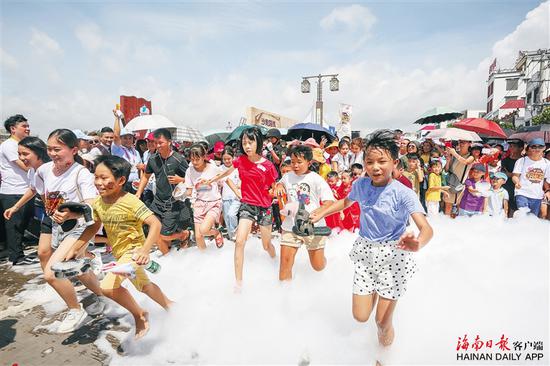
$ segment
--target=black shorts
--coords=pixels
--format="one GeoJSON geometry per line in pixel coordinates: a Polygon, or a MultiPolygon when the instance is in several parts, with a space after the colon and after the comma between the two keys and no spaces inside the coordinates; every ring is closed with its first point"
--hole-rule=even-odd
{"type": "Polygon", "coordinates": [[[242,203],[239,209],[239,219],[248,219],[256,222],[260,226],[272,226],[272,214],[271,207],[263,207],[252,205],[246,203],[242,203]]]}
{"type": "Polygon", "coordinates": [[[161,222],[162,225],[160,234],[163,236],[169,236],[190,228],[194,225],[192,221],[193,216],[188,199],[184,202],[178,201],[172,202],[172,204],[160,204],[155,201],[152,203],[150,208],[156,216],[161,222]]]}
{"type": "Polygon", "coordinates": [[[40,233],[43,234],[52,234],[52,221],[50,217],[46,215],[44,215],[41,221],[40,228],[40,233]]]}

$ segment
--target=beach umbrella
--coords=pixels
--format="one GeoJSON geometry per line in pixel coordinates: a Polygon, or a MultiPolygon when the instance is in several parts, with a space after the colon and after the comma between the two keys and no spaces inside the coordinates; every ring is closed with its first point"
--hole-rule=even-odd
{"type": "Polygon", "coordinates": [[[336,138],[329,130],[323,127],[318,124],[312,123],[299,123],[289,128],[287,132],[287,137],[297,139],[303,141],[309,138],[314,138],[319,143],[321,139],[324,135],[329,142],[336,138]]]}
{"type": "Polygon", "coordinates": [[[261,132],[264,136],[267,134],[268,128],[262,125],[242,125],[237,127],[226,137],[225,141],[226,143],[231,141],[238,140],[244,130],[253,127],[259,128],[261,132]]]}
{"type": "Polygon", "coordinates": [[[178,128],[175,124],[166,117],[159,114],[153,115],[144,115],[135,117],[124,126],[126,130],[132,131],[151,130],[155,130],[159,128],[178,128]]]}
{"type": "Polygon", "coordinates": [[[178,126],[176,136],[177,136],[176,140],[184,142],[192,142],[207,141],[203,135],[199,130],[192,127],[186,126],[178,126]]]}
{"type": "Polygon", "coordinates": [[[228,136],[229,136],[230,132],[224,131],[226,132],[216,132],[206,135],[205,138],[209,145],[210,146],[214,146],[215,143],[219,141],[225,141],[228,136]]]}
{"type": "Polygon", "coordinates": [[[550,124],[540,124],[542,125],[528,126],[524,126],[519,128],[517,132],[509,136],[508,139],[520,139],[527,142],[535,138],[540,138],[544,139],[545,143],[550,143],[550,124]]]}
{"type": "Polygon", "coordinates": [[[495,137],[506,138],[507,136],[503,130],[497,123],[493,121],[480,118],[468,118],[459,121],[453,124],[453,127],[475,132],[479,134],[485,135],[489,137],[495,137]]]}
{"type": "Polygon", "coordinates": [[[456,140],[475,141],[481,141],[481,139],[477,133],[469,131],[456,128],[443,128],[441,129],[437,129],[429,132],[426,136],[426,138],[434,139],[440,139],[458,141],[456,140]]]}
{"type": "Polygon", "coordinates": [[[420,116],[414,123],[419,124],[428,124],[439,123],[455,119],[461,116],[462,112],[457,111],[447,107],[436,107],[427,111],[420,116]]]}

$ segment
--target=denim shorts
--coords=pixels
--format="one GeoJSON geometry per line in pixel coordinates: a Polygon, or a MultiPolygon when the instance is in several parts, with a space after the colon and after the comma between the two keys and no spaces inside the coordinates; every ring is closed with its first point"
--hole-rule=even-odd
{"type": "Polygon", "coordinates": [[[272,226],[272,214],[271,207],[263,207],[252,205],[246,203],[242,203],[239,209],[239,219],[248,219],[252,221],[256,221],[259,226],[272,226]]]}

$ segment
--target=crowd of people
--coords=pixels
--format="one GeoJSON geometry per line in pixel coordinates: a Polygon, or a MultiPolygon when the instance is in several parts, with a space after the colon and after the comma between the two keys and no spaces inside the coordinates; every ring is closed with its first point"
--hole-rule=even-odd
{"type": "Polygon", "coordinates": [[[353,317],[359,321],[366,322],[375,306],[380,344],[389,345],[393,339],[392,316],[396,301],[405,291],[407,282],[415,271],[413,253],[430,241],[433,232],[425,215],[513,217],[516,210],[548,219],[550,196],[550,150],[540,138],[529,141],[511,140],[491,146],[465,141],[410,140],[398,130],[378,130],[365,138],[315,139],[284,141],[278,129],[270,129],[265,136],[255,127],[246,128],[237,140],[210,146],[204,141],[175,143],[169,130],[161,128],[147,134],[143,140],[137,140],[132,131],[125,130],[120,115],[115,112],[114,124],[92,133],[59,129],[52,131],[45,142],[30,135],[30,124],[21,114],[8,118],[4,124],[11,137],[0,145],[0,202],[10,262],[14,265],[41,264],[46,280],[66,303],[69,310],[59,328],[59,332],[69,332],[79,328],[87,314],[101,314],[105,295],[127,309],[135,319],[137,338],[144,336],[149,326],[147,313],[121,284],[125,276],[111,272],[100,281],[93,270],[78,276],[82,284],[98,296],[85,310],[78,301],[73,284],[69,280],[56,278],[51,268],[54,263],[87,256],[100,269],[100,258],[87,250],[89,242],[103,243],[119,264],[130,264],[135,267],[134,286],[167,310],[172,303],[157,285],[151,282],[143,268],[150,260],[150,253],[156,248],[160,255],[169,255],[172,247],[205,249],[208,243],[221,249],[227,241],[234,242],[234,263],[236,291],[242,286],[245,248],[249,235],[258,235],[267,254],[273,259],[278,255],[272,240],[274,232],[280,235],[279,280],[291,280],[295,254],[303,244],[308,250],[311,266],[316,272],[328,265],[324,253],[327,234],[306,234],[297,228],[297,214],[304,209],[309,213],[309,222],[320,228],[330,227],[333,233],[348,230],[360,234],[350,254],[355,270],[353,285],[353,317]],[[33,217],[41,223],[37,256],[24,255],[23,235],[33,217]],[[57,209],[62,202],[86,203],[91,206],[94,219],[92,225],[75,212],[57,209]],[[417,236],[405,230],[412,219],[419,231],[417,236]]]}

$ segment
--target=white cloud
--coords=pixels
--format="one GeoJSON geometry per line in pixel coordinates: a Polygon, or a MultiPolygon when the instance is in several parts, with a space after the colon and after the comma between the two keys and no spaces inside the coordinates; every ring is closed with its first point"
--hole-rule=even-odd
{"type": "Polygon", "coordinates": [[[518,51],[533,50],[550,48],[550,2],[544,2],[536,8],[528,13],[524,21],[518,25],[514,31],[502,39],[495,43],[492,49],[492,56],[497,58],[497,61],[500,67],[505,68],[513,67],[518,55],[518,51]]]}
{"type": "Polygon", "coordinates": [[[86,23],[78,26],[75,30],[75,34],[78,39],[81,43],[84,48],[89,51],[95,51],[102,47],[104,43],[103,39],[100,33],[100,28],[94,23],[86,23]]]}
{"type": "Polygon", "coordinates": [[[359,38],[354,47],[358,47],[366,41],[371,35],[371,30],[377,20],[373,13],[365,6],[355,4],[349,6],[336,8],[321,20],[320,25],[323,29],[328,31],[337,30],[343,28],[348,31],[351,31],[359,34],[359,38]]]}
{"type": "Polygon", "coordinates": [[[11,69],[17,69],[19,65],[15,57],[14,57],[3,49],[1,47],[0,49],[0,64],[4,67],[11,69]]]}
{"type": "Polygon", "coordinates": [[[29,43],[33,49],[38,53],[42,54],[51,52],[52,53],[62,53],[62,49],[58,42],[47,34],[35,28],[31,28],[31,38],[29,43]]]}

